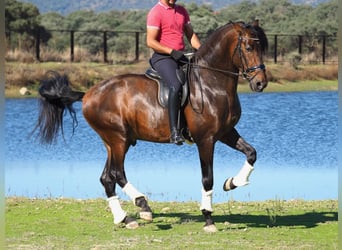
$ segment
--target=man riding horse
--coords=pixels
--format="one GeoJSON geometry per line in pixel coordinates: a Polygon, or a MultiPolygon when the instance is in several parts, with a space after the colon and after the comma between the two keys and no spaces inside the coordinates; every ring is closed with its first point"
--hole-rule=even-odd
{"type": "Polygon", "coordinates": [[[151,65],[169,85],[168,107],[170,130],[171,135],[170,142],[180,145],[185,141],[177,126],[177,120],[180,103],[179,95],[182,84],[178,78],[176,72],[179,67],[187,61],[183,52],[185,46],[183,38],[184,33],[194,50],[199,48],[201,44],[198,36],[194,33],[187,10],[183,7],[175,4],[177,0],[161,0],[149,11],[147,18],[147,46],[153,49],[154,53],[150,61],[151,65]]]}

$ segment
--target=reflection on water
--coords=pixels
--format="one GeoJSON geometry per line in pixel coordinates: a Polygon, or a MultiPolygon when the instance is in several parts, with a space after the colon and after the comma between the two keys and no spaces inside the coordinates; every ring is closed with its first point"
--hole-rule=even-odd
{"type": "MultiPolygon", "coordinates": [[[[245,160],[243,155],[217,142],[215,150],[214,172],[215,176],[214,202],[223,202],[230,199],[241,200],[290,199],[337,199],[337,92],[310,93],[244,94],[240,96],[243,113],[237,128],[241,135],[258,150],[258,159],[251,177],[251,184],[228,193],[221,189],[226,178],[235,175],[245,160]]],[[[79,126],[74,136],[70,137],[69,117],[65,120],[66,142],[61,141],[52,147],[43,147],[27,137],[34,125],[38,110],[36,100],[6,100],[6,174],[5,181],[6,195],[13,195],[33,197],[65,197],[86,198],[105,197],[99,178],[105,162],[106,153],[100,139],[84,120],[80,111],[80,102],[75,106],[78,111],[79,126]]],[[[180,201],[200,199],[201,181],[198,153],[195,146],[177,146],[165,144],[157,144],[139,141],[137,145],[129,150],[125,165],[128,178],[139,190],[147,194],[151,200],[175,200],[180,201]]],[[[121,197],[128,199],[120,191],[121,197]]]]}
{"type": "MultiPolygon", "coordinates": [[[[223,202],[231,199],[244,201],[274,199],[305,199],[309,200],[320,199],[337,199],[337,173],[336,169],[331,168],[312,171],[308,168],[300,168],[296,169],[287,167],[278,168],[263,166],[258,163],[250,179],[251,183],[247,186],[236,189],[227,193],[223,191],[222,187],[226,178],[238,172],[240,166],[215,167],[214,202],[223,202]]],[[[7,195],[14,195],[32,197],[71,197],[84,199],[88,198],[105,197],[103,189],[99,181],[101,167],[96,167],[99,162],[68,163],[62,162],[43,162],[26,164],[17,162],[7,165],[6,178],[7,195]],[[18,171],[14,166],[19,164],[27,165],[18,171]]],[[[161,162],[149,164],[139,164],[139,169],[134,167],[134,162],[129,162],[126,169],[130,181],[142,192],[148,195],[150,200],[167,201],[177,201],[200,200],[201,178],[198,164],[181,164],[177,163],[165,164],[161,162]]],[[[119,195],[124,199],[128,198],[119,191],[119,195]]]]}

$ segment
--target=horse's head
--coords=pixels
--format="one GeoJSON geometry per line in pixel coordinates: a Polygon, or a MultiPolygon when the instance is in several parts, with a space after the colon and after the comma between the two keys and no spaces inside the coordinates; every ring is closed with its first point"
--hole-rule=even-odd
{"type": "Polygon", "coordinates": [[[233,59],[235,66],[239,68],[242,73],[243,77],[249,81],[250,87],[253,91],[260,92],[266,87],[268,82],[265,70],[265,66],[263,62],[263,55],[266,50],[268,45],[267,38],[262,28],[260,28],[256,20],[252,25],[248,24],[240,23],[234,23],[234,28],[237,33],[237,39],[236,46],[233,53],[233,59]]]}

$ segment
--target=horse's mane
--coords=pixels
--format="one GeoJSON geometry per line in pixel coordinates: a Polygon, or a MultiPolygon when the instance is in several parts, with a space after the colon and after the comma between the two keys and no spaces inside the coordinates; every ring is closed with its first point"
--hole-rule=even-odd
{"type": "Polygon", "coordinates": [[[205,50],[207,49],[218,41],[221,40],[221,36],[227,32],[226,30],[233,28],[233,24],[239,24],[242,28],[250,30],[252,34],[253,32],[259,39],[260,45],[263,53],[265,53],[268,47],[268,41],[266,35],[264,31],[261,27],[257,26],[253,26],[252,24],[246,23],[242,21],[236,22],[235,23],[230,21],[226,24],[218,28],[210,34],[205,43],[201,46],[206,48],[205,50]]]}
{"type": "Polygon", "coordinates": [[[218,28],[211,33],[209,35],[205,41],[201,46],[199,50],[200,53],[200,50],[208,51],[209,50],[210,52],[210,47],[218,41],[221,40],[221,36],[227,32],[222,32],[222,31],[227,29],[232,28],[232,23],[230,22],[218,28]]]}
{"type": "Polygon", "coordinates": [[[256,35],[259,39],[260,45],[263,53],[265,53],[268,48],[268,42],[267,37],[263,29],[259,26],[254,26],[250,24],[245,25],[247,26],[246,28],[252,29],[252,32],[256,32],[256,35]]]}

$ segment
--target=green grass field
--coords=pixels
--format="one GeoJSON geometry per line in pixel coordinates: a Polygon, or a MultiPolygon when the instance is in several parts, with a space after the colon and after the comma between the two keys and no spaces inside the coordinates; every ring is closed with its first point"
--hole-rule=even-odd
{"type": "MultiPolygon", "coordinates": [[[[141,226],[135,230],[126,229],[123,225],[114,225],[112,216],[105,200],[35,199],[8,197],[6,201],[6,249],[170,249],[338,249],[338,220],[337,216],[338,204],[337,200],[315,201],[291,200],[292,201],[274,200],[259,202],[248,202],[228,201],[224,203],[214,204],[214,219],[219,232],[213,234],[205,233],[202,228],[204,221],[196,202],[150,202],[154,215],[154,220],[150,224],[138,220],[141,226]]],[[[137,216],[138,209],[130,202],[124,201],[123,206],[131,216],[137,216]]]]}
{"type": "MultiPolygon", "coordinates": [[[[322,80],[310,81],[304,80],[306,81],[291,82],[279,83],[273,82],[269,82],[267,87],[265,88],[264,93],[275,92],[297,92],[320,91],[337,91],[338,89],[338,84],[337,80],[322,80]]],[[[238,87],[238,92],[241,93],[252,92],[249,87],[247,83],[243,83],[245,84],[240,84],[238,87]]]]}

